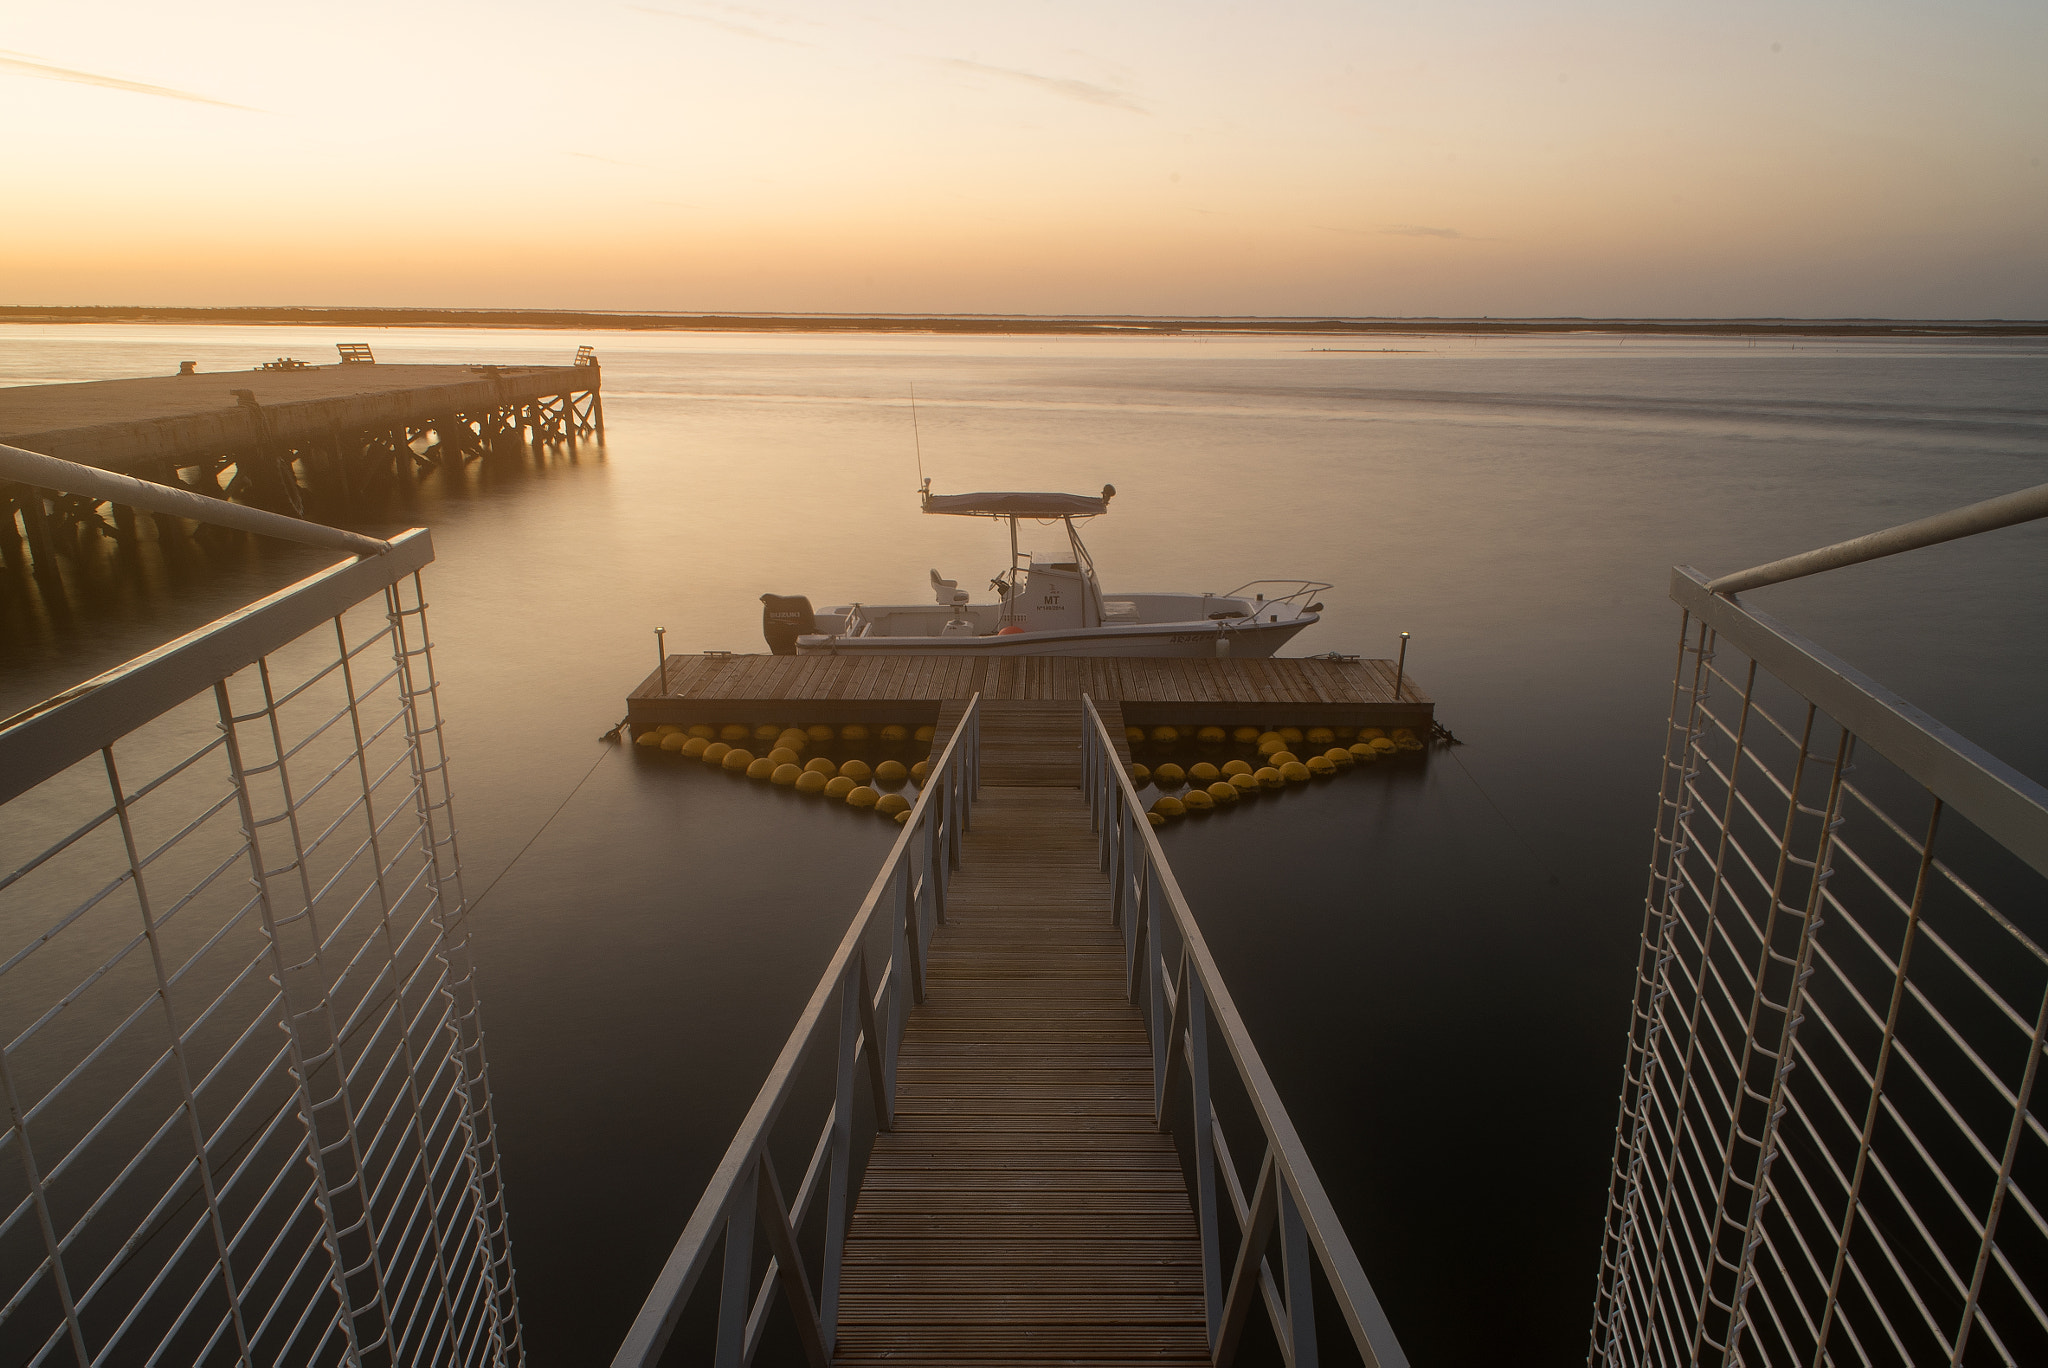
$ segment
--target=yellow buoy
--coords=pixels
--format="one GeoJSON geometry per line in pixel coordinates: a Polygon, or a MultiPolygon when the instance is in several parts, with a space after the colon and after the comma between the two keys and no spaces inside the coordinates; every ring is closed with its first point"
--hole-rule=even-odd
{"type": "Polygon", "coordinates": [[[1300,729],[1290,726],[1277,729],[1279,736],[1290,745],[1302,742],[1303,738],[1303,733],[1300,729]]]}
{"type": "Polygon", "coordinates": [[[1207,792],[1213,801],[1219,805],[1236,804],[1240,799],[1239,789],[1229,781],[1219,780],[1208,786],[1207,792]]]}
{"type": "Polygon", "coordinates": [[[1396,743],[1387,737],[1377,737],[1368,743],[1375,750],[1383,754],[1389,754],[1399,749],[1396,743]]]}
{"type": "Polygon", "coordinates": [[[1185,814],[1186,808],[1183,802],[1177,798],[1169,795],[1158,798],[1152,806],[1151,812],[1165,818],[1176,818],[1185,814]]]}
{"type": "Polygon", "coordinates": [[[1397,738],[1396,744],[1399,749],[1409,751],[1420,751],[1424,749],[1424,745],[1421,740],[1412,736],[1404,738],[1397,738]]]}
{"type": "Polygon", "coordinates": [[[807,794],[817,794],[823,792],[829,780],[826,775],[812,770],[805,770],[794,780],[794,786],[797,792],[807,794]]]}
{"type": "Polygon", "coordinates": [[[913,735],[914,741],[918,743],[929,743],[935,738],[936,730],[934,726],[926,725],[917,727],[913,735]]]}
{"type": "Polygon", "coordinates": [[[751,734],[752,738],[756,741],[764,743],[772,743],[780,733],[781,729],[777,724],[765,723],[754,727],[751,734]]]}
{"type": "Polygon", "coordinates": [[[805,763],[803,767],[807,772],[818,773],[825,779],[829,779],[837,775],[837,765],[827,757],[816,757],[805,763]]]}
{"type": "Polygon", "coordinates": [[[829,779],[823,790],[824,796],[835,799],[842,799],[856,787],[855,781],[843,775],[829,779]]]}
{"type": "Polygon", "coordinates": [[[678,732],[684,729],[676,724],[658,724],[654,730],[659,734],[664,736],[673,733],[678,732]]]}
{"type": "Polygon", "coordinates": [[[1150,768],[1142,764],[1133,764],[1130,768],[1129,772],[1131,780],[1134,786],[1143,786],[1151,781],[1152,775],[1150,768]]]}
{"type": "Polygon", "coordinates": [[[900,813],[908,812],[912,805],[908,799],[899,793],[882,794],[875,805],[878,813],[893,817],[900,813]]]}
{"type": "Polygon", "coordinates": [[[900,743],[908,739],[908,729],[900,725],[890,724],[881,728],[879,735],[881,741],[891,743],[900,743]]]}
{"type": "Polygon", "coordinates": [[[1227,734],[1222,727],[1211,725],[1201,727],[1197,734],[1197,741],[1203,744],[1221,744],[1227,739],[1227,734]]]}
{"type": "Polygon", "coordinates": [[[1259,781],[1250,773],[1238,773],[1230,776],[1228,783],[1243,797],[1251,796],[1257,793],[1259,789],[1259,781]]]}
{"type": "Polygon", "coordinates": [[[1369,741],[1386,737],[1387,733],[1379,728],[1361,728],[1357,734],[1360,741],[1369,741]]]}
{"type": "Polygon", "coordinates": [[[1180,737],[1178,729],[1172,726],[1161,725],[1152,729],[1151,740],[1156,743],[1163,744],[1169,744],[1176,743],[1180,737]]]}
{"type": "Polygon", "coordinates": [[[1402,727],[1393,729],[1389,732],[1389,738],[1393,740],[1398,744],[1406,741],[1419,740],[1416,732],[1412,728],[1402,727]]]}
{"type": "Polygon", "coordinates": [[[840,775],[851,779],[857,784],[865,784],[873,775],[873,769],[866,763],[857,759],[850,759],[841,763],[839,770],[840,775]]]}
{"type": "Polygon", "coordinates": [[[701,758],[702,754],[710,745],[717,744],[700,737],[689,737],[680,749],[682,755],[689,758],[701,758]]]}
{"type": "Polygon", "coordinates": [[[1163,828],[1166,824],[1166,818],[1160,813],[1153,811],[1148,811],[1145,815],[1150,826],[1154,828],[1163,828]]]}
{"type": "Polygon", "coordinates": [[[910,766],[910,773],[913,781],[921,787],[926,782],[931,763],[927,760],[921,760],[910,766]]]}
{"type": "Polygon", "coordinates": [[[729,744],[721,741],[708,743],[706,747],[698,753],[698,758],[709,764],[719,764],[732,748],[729,744]]]}
{"type": "Polygon", "coordinates": [[[1220,770],[1213,764],[1206,762],[1198,762],[1187,769],[1187,776],[1190,781],[1204,785],[1214,782],[1220,777],[1220,770]]]}
{"type": "Polygon", "coordinates": [[[766,780],[771,778],[778,767],[769,757],[761,757],[750,762],[745,769],[746,778],[756,780],[766,780]]]}
{"type": "Polygon", "coordinates": [[[1343,747],[1337,746],[1329,749],[1324,753],[1326,758],[1339,768],[1345,768],[1353,766],[1356,762],[1350,751],[1343,747]]]}
{"type": "Polygon", "coordinates": [[[1152,772],[1152,780],[1155,785],[1162,788],[1178,788],[1185,782],[1186,776],[1185,771],[1178,764],[1169,763],[1156,766],[1152,772]]]}
{"type": "Polygon", "coordinates": [[[798,765],[799,757],[797,752],[787,747],[778,745],[775,749],[770,751],[767,758],[771,760],[777,765],[798,765]]]}
{"type": "Polygon", "coordinates": [[[1312,777],[1312,773],[1307,766],[1299,761],[1291,761],[1279,767],[1279,772],[1286,782],[1305,782],[1312,777]]]}
{"type": "Polygon", "coordinates": [[[1337,765],[1325,755],[1318,755],[1310,758],[1305,764],[1312,776],[1326,777],[1336,774],[1337,765]]]}
{"type": "Polygon", "coordinates": [[[1355,738],[1357,729],[1350,727],[1339,727],[1333,728],[1335,738],[1341,742],[1348,742],[1355,738]]]}
{"type": "Polygon", "coordinates": [[[1215,806],[1214,799],[1205,789],[1191,789],[1181,798],[1185,807],[1188,811],[1205,812],[1212,810],[1215,806]]]}
{"type": "Polygon", "coordinates": [[[1142,728],[1127,726],[1125,730],[1126,743],[1134,746],[1143,744],[1146,739],[1146,735],[1142,728]]]}
{"type": "Polygon", "coordinates": [[[716,739],[717,733],[717,728],[710,724],[699,723],[691,725],[686,729],[688,735],[695,738],[700,738],[708,741],[716,739]]]}
{"type": "Polygon", "coordinates": [[[1268,764],[1275,767],[1283,767],[1287,764],[1298,762],[1299,757],[1293,753],[1284,749],[1268,753],[1266,759],[1268,764]]]}
{"type": "Polygon", "coordinates": [[[1240,744],[1253,744],[1259,739],[1259,732],[1257,728],[1249,726],[1241,726],[1234,729],[1231,734],[1232,740],[1240,744]]]}
{"type": "Polygon", "coordinates": [[[720,760],[721,766],[728,771],[743,772],[754,763],[755,758],[750,751],[739,748],[732,748],[720,760]]]}
{"type": "Polygon", "coordinates": [[[667,749],[680,749],[680,742],[677,746],[671,747],[665,746],[667,735],[653,731],[644,731],[635,736],[635,744],[643,747],[667,749]]]}
{"type": "Polygon", "coordinates": [[[728,743],[749,739],[751,735],[751,729],[742,724],[726,724],[720,729],[719,738],[728,743]]]}
{"type": "Polygon", "coordinates": [[[1326,747],[1334,742],[1336,738],[1333,730],[1326,727],[1315,727],[1306,730],[1303,741],[1311,745],[1326,747]]]}
{"type": "Polygon", "coordinates": [[[775,767],[770,776],[772,782],[777,786],[788,787],[794,786],[797,781],[805,772],[795,763],[784,763],[775,767]]]}
{"type": "Polygon", "coordinates": [[[1257,739],[1256,746],[1260,754],[1268,754],[1285,748],[1286,744],[1277,734],[1268,733],[1262,735],[1257,739]]]}
{"type": "Polygon", "coordinates": [[[853,787],[846,795],[845,800],[850,807],[858,809],[866,809],[875,807],[881,797],[876,790],[865,785],[853,787]]]}
{"type": "Polygon", "coordinates": [[[1278,789],[1284,787],[1286,780],[1277,768],[1267,766],[1258,770],[1253,777],[1260,787],[1266,789],[1278,789]]]}
{"type": "Polygon", "coordinates": [[[879,781],[894,784],[900,783],[907,779],[909,771],[900,761],[892,759],[882,760],[874,769],[874,778],[879,781]]]}
{"type": "Polygon", "coordinates": [[[829,725],[821,724],[814,724],[805,728],[806,735],[815,743],[821,744],[830,742],[834,739],[835,733],[829,725]]]}
{"type": "Polygon", "coordinates": [[[1368,742],[1361,741],[1352,745],[1348,750],[1356,762],[1367,762],[1377,760],[1380,753],[1368,742]]]}
{"type": "Polygon", "coordinates": [[[1221,768],[1220,773],[1226,777],[1243,774],[1248,775],[1253,772],[1253,767],[1243,760],[1232,760],[1225,763],[1221,768]]]}
{"type": "Polygon", "coordinates": [[[786,748],[800,753],[810,745],[810,739],[801,729],[784,729],[776,739],[776,747],[786,748]]]}
{"type": "Polygon", "coordinates": [[[899,825],[904,825],[909,821],[911,814],[911,810],[907,808],[902,811],[895,813],[892,820],[899,825]]]}
{"type": "Polygon", "coordinates": [[[840,739],[847,742],[866,742],[870,737],[869,729],[863,724],[854,723],[846,725],[840,729],[840,739]]]}

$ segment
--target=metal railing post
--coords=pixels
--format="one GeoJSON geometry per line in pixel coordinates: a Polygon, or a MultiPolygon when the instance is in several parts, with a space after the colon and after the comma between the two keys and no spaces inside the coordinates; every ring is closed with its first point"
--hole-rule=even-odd
{"type": "Polygon", "coordinates": [[[1190,1078],[1191,1123],[1196,1175],[1195,1207],[1200,1230],[1208,1343],[1214,1348],[1222,1331],[1223,1289],[1217,1204],[1214,1139],[1214,1115],[1211,1107],[1205,993],[1190,954],[1187,978],[1187,1047],[1190,1078]]]}
{"type": "Polygon", "coordinates": [[[713,1362],[715,1368],[743,1368],[748,1315],[751,1302],[751,1270],[754,1229],[757,1222],[761,1161],[757,1154],[733,1187],[724,1221],[725,1241],[722,1279],[713,1362]]]}
{"type": "MultiPolygon", "coordinates": [[[[860,974],[851,967],[841,980],[838,1048],[829,1165],[823,1263],[819,1287],[819,1316],[826,1350],[829,1354],[836,1343],[838,1304],[843,1255],[851,1204],[850,1179],[852,1114],[857,1045],[861,1030],[860,974]]],[[[870,1040],[867,1045],[870,1050],[881,1050],[882,1042],[870,1040]]]]}

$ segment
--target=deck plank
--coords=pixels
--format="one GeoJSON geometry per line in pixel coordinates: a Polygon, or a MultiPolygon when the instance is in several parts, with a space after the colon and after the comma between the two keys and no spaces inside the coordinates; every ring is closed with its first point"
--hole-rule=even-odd
{"type": "MultiPolygon", "coordinates": [[[[984,787],[948,895],[948,921],[931,943],[928,1001],[911,1014],[900,1054],[895,1130],[877,1138],[848,1231],[835,1363],[1108,1364],[1207,1363],[1199,1238],[1176,1150],[1152,1122],[1151,1053],[1141,1016],[1123,997],[1122,950],[1078,778],[1078,700],[1002,701],[985,696],[982,729],[984,787]],[[1063,786],[1043,782],[1055,770],[1070,775],[1063,786]]],[[[1004,688],[1050,688],[1050,670],[1036,680],[1002,679],[1004,688]]],[[[1058,666],[1077,690],[1090,673],[1058,666]]]]}

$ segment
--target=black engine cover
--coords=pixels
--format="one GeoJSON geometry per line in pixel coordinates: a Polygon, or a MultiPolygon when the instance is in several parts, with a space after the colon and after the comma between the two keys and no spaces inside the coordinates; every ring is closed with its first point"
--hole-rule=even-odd
{"type": "Polygon", "coordinates": [[[764,606],[763,621],[764,635],[772,653],[778,655],[797,655],[796,643],[799,636],[817,631],[813,608],[807,597],[763,594],[761,600],[764,606]]]}

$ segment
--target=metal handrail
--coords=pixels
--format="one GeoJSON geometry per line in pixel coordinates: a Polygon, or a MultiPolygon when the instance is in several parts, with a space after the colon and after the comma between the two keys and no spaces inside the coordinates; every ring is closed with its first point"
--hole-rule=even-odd
{"type": "Polygon", "coordinates": [[[835,1342],[841,1261],[853,1197],[852,1113],[857,1075],[865,1065],[879,1131],[891,1129],[897,1056],[910,1007],[925,999],[927,945],[936,927],[945,923],[946,890],[979,788],[979,698],[975,694],[955,728],[873,883],[614,1357],[613,1368],[654,1368],[722,1237],[723,1263],[713,1363],[719,1368],[739,1368],[754,1358],[779,1290],[795,1312],[797,1335],[815,1368],[829,1366],[835,1342]],[[775,1124],[793,1095],[803,1063],[830,1021],[836,1019],[838,1046],[834,1098],[795,1194],[786,1199],[767,1149],[775,1124]],[[817,1295],[798,1249],[798,1233],[822,1187],[828,1203],[817,1295]],[[878,975],[871,971],[865,939],[883,914],[890,918],[891,950],[878,975]],[[766,1233],[771,1256],[756,1292],[751,1257],[757,1225],[766,1233]]]}
{"type": "Polygon", "coordinates": [[[1705,585],[1712,593],[1728,595],[2026,522],[2048,516],[2048,484],[2043,484],[1716,578],[1705,585]]]}
{"type": "Polygon", "coordinates": [[[10,446],[0,444],[0,480],[23,483],[32,487],[91,497],[139,509],[247,531],[308,545],[346,551],[361,556],[381,555],[391,549],[391,543],[341,529],[254,508],[10,446]]]}
{"type": "Polygon", "coordinates": [[[1127,997],[1144,1003],[1153,1056],[1155,1117],[1163,1130],[1169,1126],[1183,1068],[1190,1091],[1197,1210],[1201,1233],[1207,1329],[1213,1363],[1219,1368],[1233,1360],[1255,1291],[1259,1292],[1289,1368],[1308,1368],[1317,1361],[1311,1250],[1343,1315],[1354,1346],[1368,1368],[1404,1368],[1408,1362],[1225,985],[1092,698],[1084,696],[1083,781],[1100,841],[1102,868],[1112,877],[1112,916],[1125,941],[1127,997]],[[1249,1197],[1244,1193],[1210,1094],[1209,1023],[1212,1018],[1263,1132],[1265,1147],[1249,1197]],[[1234,1255],[1225,1261],[1215,1191],[1220,1173],[1240,1233],[1234,1255]],[[1277,1233],[1282,1255],[1277,1275],[1266,1252],[1277,1233]]]}

